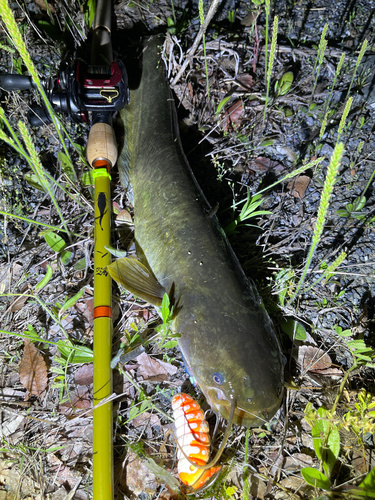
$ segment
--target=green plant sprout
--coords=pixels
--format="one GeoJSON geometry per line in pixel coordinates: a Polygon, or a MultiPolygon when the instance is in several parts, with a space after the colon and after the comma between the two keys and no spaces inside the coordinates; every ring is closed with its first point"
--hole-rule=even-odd
{"type": "Polygon", "coordinates": [[[236,13],[236,9],[232,9],[234,10],[229,10],[228,13],[228,20],[230,24],[233,24],[235,21],[236,13]]]}
{"type": "Polygon", "coordinates": [[[59,365],[57,366],[51,366],[49,371],[55,374],[51,388],[58,389],[60,394],[60,404],[61,404],[67,401],[71,402],[70,394],[67,380],[68,370],[72,364],[78,364],[93,363],[93,352],[91,348],[84,346],[79,346],[80,350],[78,352],[75,348],[76,346],[70,341],[67,342],[59,341],[57,347],[61,355],[59,356],[54,356],[53,360],[59,365]],[[64,392],[66,396],[64,399],[64,392]]]}
{"type": "Polygon", "coordinates": [[[286,95],[290,90],[291,87],[293,83],[294,77],[293,72],[289,71],[289,72],[284,73],[280,80],[276,81],[275,86],[275,96],[277,97],[286,95]]]}
{"type": "Polygon", "coordinates": [[[235,218],[235,209],[233,206],[233,220],[226,226],[224,230],[227,235],[228,236],[234,233],[237,227],[241,225],[249,226],[254,227],[258,227],[251,224],[244,222],[253,217],[256,217],[262,215],[269,215],[273,213],[265,210],[256,210],[263,202],[264,200],[260,194],[258,194],[251,196],[248,190],[248,195],[246,199],[239,215],[235,218]]]}
{"type": "MultiPolygon", "coordinates": [[[[352,203],[348,203],[345,207],[345,209],[341,209],[336,212],[339,216],[343,217],[347,217],[349,219],[353,219],[362,220],[366,217],[366,213],[361,211],[365,206],[367,199],[365,195],[372,182],[375,175],[375,168],[360,196],[357,197],[352,203]]],[[[359,152],[363,147],[363,143],[361,142],[358,147],[359,152]]]]}
{"type": "Polygon", "coordinates": [[[364,207],[367,201],[366,197],[362,195],[358,197],[351,203],[346,204],[345,209],[340,209],[336,211],[337,215],[351,219],[363,220],[365,217],[365,213],[361,211],[364,207]]]}
{"type": "MultiPolygon", "coordinates": [[[[310,468],[302,468],[301,473],[306,482],[315,488],[319,488],[328,491],[340,492],[340,485],[332,490],[332,472],[337,460],[340,450],[340,430],[344,429],[355,434],[359,446],[364,447],[364,437],[368,433],[373,433],[375,429],[375,401],[372,395],[363,388],[358,394],[358,403],[354,404],[355,409],[349,408],[342,418],[336,415],[336,406],[341,396],[341,390],[346,383],[340,385],[340,389],[332,409],[328,410],[322,407],[315,411],[311,403],[307,404],[304,412],[306,421],[312,428],[313,445],[317,456],[320,462],[320,469],[310,468]]],[[[354,498],[375,498],[375,469],[372,469],[356,489],[345,489],[347,494],[355,494],[354,498]]],[[[340,332],[342,336],[353,333],[349,330],[340,332]]]]}
{"type": "Polygon", "coordinates": [[[170,305],[170,301],[169,297],[167,293],[165,293],[162,300],[162,304],[159,309],[159,313],[162,317],[163,323],[156,328],[156,330],[161,337],[159,345],[162,348],[169,348],[174,347],[178,344],[177,340],[171,340],[166,342],[167,337],[174,339],[179,338],[181,334],[173,334],[170,329],[171,324],[173,320],[173,313],[174,307],[170,305]]]}
{"type": "Polygon", "coordinates": [[[307,483],[311,485],[325,490],[329,490],[331,486],[331,478],[332,472],[340,451],[340,436],[337,427],[333,421],[333,413],[321,406],[315,413],[311,403],[308,403],[305,409],[305,419],[312,428],[313,445],[317,456],[320,461],[320,469],[324,469],[324,473],[319,470],[312,468],[302,468],[301,473],[307,483]]]}

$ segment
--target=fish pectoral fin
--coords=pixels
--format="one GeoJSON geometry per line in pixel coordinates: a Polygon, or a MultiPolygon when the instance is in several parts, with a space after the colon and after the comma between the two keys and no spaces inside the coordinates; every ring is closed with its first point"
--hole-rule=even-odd
{"type": "Polygon", "coordinates": [[[162,303],[162,299],[166,291],[157,281],[149,269],[136,259],[126,258],[120,258],[110,264],[107,268],[112,278],[118,283],[122,285],[130,292],[144,300],[156,306],[160,307],[162,303]]]}

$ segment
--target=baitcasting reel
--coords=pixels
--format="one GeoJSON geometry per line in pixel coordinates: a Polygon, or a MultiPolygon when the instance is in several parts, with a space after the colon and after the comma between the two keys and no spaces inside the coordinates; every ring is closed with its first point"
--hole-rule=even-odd
{"type": "MultiPolygon", "coordinates": [[[[78,59],[75,63],[59,74],[56,79],[50,78],[42,78],[41,81],[48,98],[55,110],[65,113],[76,123],[89,123],[89,112],[105,113],[114,112],[123,108],[129,101],[129,93],[126,69],[120,60],[115,61],[109,66],[88,65],[78,59]]],[[[0,87],[6,90],[29,90],[37,87],[30,76],[11,74],[2,74],[0,78],[0,87]]],[[[52,121],[45,109],[39,107],[30,109],[28,116],[31,125],[39,126],[52,121]]]]}

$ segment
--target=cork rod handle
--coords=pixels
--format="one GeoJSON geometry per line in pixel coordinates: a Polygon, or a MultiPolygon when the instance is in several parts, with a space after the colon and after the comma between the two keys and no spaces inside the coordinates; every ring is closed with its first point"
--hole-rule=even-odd
{"type": "Polygon", "coordinates": [[[96,123],[91,127],[87,144],[87,157],[91,166],[94,167],[97,160],[105,160],[110,162],[111,166],[114,166],[117,160],[117,145],[113,129],[108,123],[96,123]]]}

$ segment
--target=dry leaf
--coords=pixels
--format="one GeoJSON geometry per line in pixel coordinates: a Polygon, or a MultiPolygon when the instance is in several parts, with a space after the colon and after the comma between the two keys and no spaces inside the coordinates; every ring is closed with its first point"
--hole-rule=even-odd
{"type": "Polygon", "coordinates": [[[136,497],[142,493],[155,496],[158,485],[156,477],[145,465],[145,461],[141,459],[134,453],[130,452],[127,458],[126,471],[126,486],[136,497]]]}
{"type": "Polygon", "coordinates": [[[152,439],[153,435],[152,426],[158,434],[162,431],[161,423],[158,415],[149,412],[145,412],[135,417],[132,421],[132,424],[136,427],[143,427],[145,432],[148,439],[152,439]]]}
{"type": "Polygon", "coordinates": [[[291,455],[286,457],[283,467],[283,470],[294,471],[299,471],[301,468],[306,467],[313,467],[314,462],[312,457],[306,454],[302,453],[295,453],[291,455]]]}
{"type": "Polygon", "coordinates": [[[360,451],[354,450],[351,464],[354,468],[358,474],[366,474],[368,471],[368,461],[365,459],[369,457],[364,456],[362,451],[360,451]]]}
{"type": "Polygon", "coordinates": [[[307,371],[323,375],[342,375],[341,370],[332,367],[332,361],[329,355],[320,349],[310,346],[300,346],[298,352],[298,362],[301,368],[301,371],[307,371]]]}
{"type": "Polygon", "coordinates": [[[48,4],[43,0],[35,0],[35,3],[43,10],[48,10],[52,13],[56,13],[56,9],[49,3],[48,4]]]}
{"type": "Polygon", "coordinates": [[[139,364],[139,368],[138,369],[143,378],[151,381],[160,382],[169,379],[170,375],[174,375],[177,371],[176,367],[170,364],[150,357],[145,353],[140,354],[136,359],[139,364]]]}
{"type": "Polygon", "coordinates": [[[9,312],[15,312],[21,310],[25,304],[29,297],[27,296],[20,296],[13,300],[12,302],[9,309],[9,312]]]}
{"type": "Polygon", "coordinates": [[[70,391],[70,401],[66,401],[59,406],[59,410],[64,413],[69,415],[74,414],[74,410],[79,409],[88,409],[92,407],[92,395],[90,390],[85,386],[77,386],[74,391],[70,391]]]}
{"type": "Polygon", "coordinates": [[[190,81],[188,83],[188,88],[191,99],[192,98],[194,94],[193,89],[193,87],[190,81]]]}
{"type": "Polygon", "coordinates": [[[304,175],[300,175],[296,180],[291,181],[288,185],[288,189],[292,189],[292,193],[294,197],[301,199],[304,195],[307,188],[311,180],[308,176],[304,175]]]}
{"type": "Polygon", "coordinates": [[[257,158],[251,161],[249,165],[250,169],[256,172],[263,172],[274,171],[276,174],[284,170],[284,166],[276,161],[266,157],[257,157],[257,158]]]}
{"type": "Polygon", "coordinates": [[[229,131],[234,129],[234,128],[238,127],[239,123],[239,120],[243,113],[243,105],[242,100],[237,100],[225,113],[225,117],[223,120],[223,128],[225,131],[229,131]]]}
{"type": "Polygon", "coordinates": [[[21,277],[23,270],[23,266],[15,262],[7,265],[2,265],[0,269],[0,293],[9,292],[11,288],[11,281],[15,282],[21,277]]]}
{"type": "Polygon", "coordinates": [[[76,371],[74,375],[74,381],[76,385],[89,385],[93,383],[93,365],[91,362],[90,364],[86,364],[79,367],[76,371]]]}
{"type": "Polygon", "coordinates": [[[131,215],[127,210],[123,209],[118,213],[118,214],[116,217],[116,221],[119,222],[123,222],[129,224],[133,224],[132,216],[131,215]]]}
{"type": "Polygon", "coordinates": [[[43,357],[34,344],[27,338],[25,341],[24,351],[19,370],[20,380],[22,384],[27,390],[25,397],[26,402],[32,395],[40,396],[42,392],[46,389],[48,381],[47,374],[47,367],[43,357]]]}
{"type": "Polygon", "coordinates": [[[250,74],[246,73],[244,74],[238,75],[237,80],[244,88],[249,89],[253,86],[254,82],[254,80],[252,76],[250,74]]]}
{"type": "Polygon", "coordinates": [[[79,473],[74,471],[68,467],[64,465],[62,461],[52,453],[47,453],[46,460],[49,467],[49,471],[53,476],[55,481],[59,484],[63,484],[70,485],[68,486],[73,489],[79,479],[80,481],[79,473]]]}

